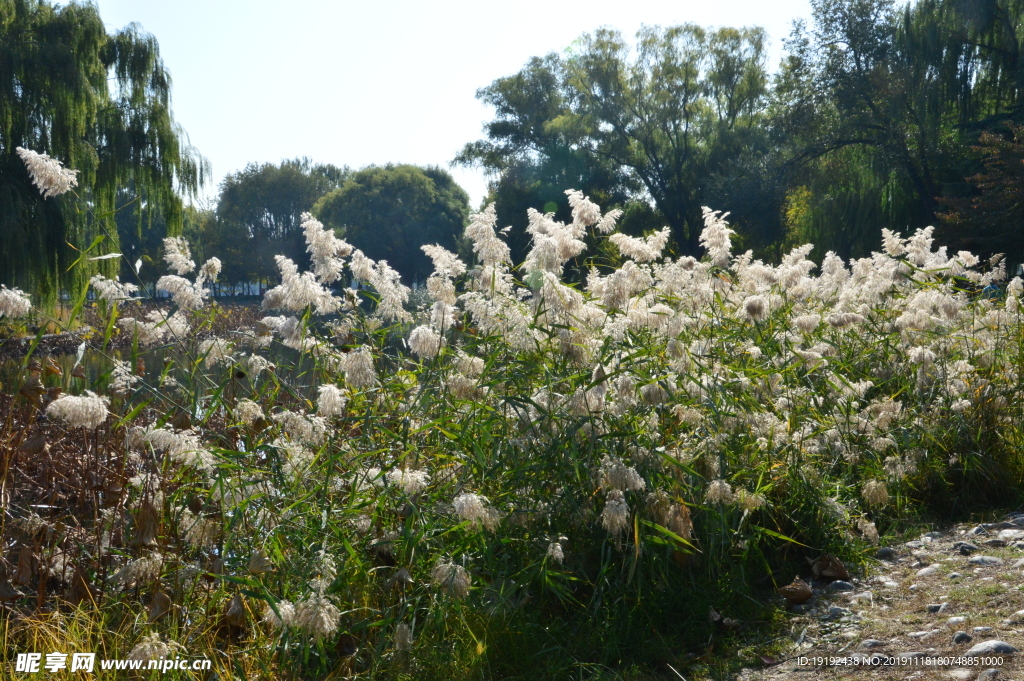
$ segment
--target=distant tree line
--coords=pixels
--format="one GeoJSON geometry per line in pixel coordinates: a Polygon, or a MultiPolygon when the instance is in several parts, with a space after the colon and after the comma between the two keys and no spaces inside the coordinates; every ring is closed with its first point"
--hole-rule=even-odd
{"type": "MultiPolygon", "coordinates": [[[[1024,262],[1024,239],[1020,238],[1024,183],[1024,4],[1016,0],[920,0],[899,8],[892,0],[812,0],[812,21],[795,23],[778,70],[768,68],[765,33],[761,28],[644,27],[633,42],[607,27],[582,36],[563,52],[534,57],[517,73],[498,78],[477,93],[495,111],[482,139],[466,145],[452,163],[484,168],[491,178],[486,202],[494,202],[517,259],[529,248],[526,219],[528,207],[569,219],[566,188],[579,188],[605,208],[623,208],[622,229],[637,235],[669,225],[676,254],[698,254],[703,206],[729,211],[741,247],[772,261],[797,243],[813,242],[819,259],[829,249],[848,259],[876,250],[883,226],[904,233],[935,224],[940,242],[986,256],[1004,252],[1012,263],[1024,262]]],[[[165,235],[185,234],[201,256],[217,255],[225,263],[221,279],[227,284],[276,280],[275,254],[307,265],[300,215],[307,210],[373,259],[386,259],[410,283],[423,280],[431,269],[419,246],[438,242],[455,251],[471,207],[465,193],[443,168],[390,165],[352,170],[301,159],[245,167],[222,180],[216,201],[202,206],[193,201],[208,169],[169,112],[170,81],[154,39],[133,26],[108,35],[94,5],[53,6],[46,0],[0,0],[0,281],[51,294],[74,283],[67,267],[96,236],[104,236],[95,254],[120,251],[122,277],[152,282],[161,274],[160,243],[165,235]],[[19,145],[50,154],[82,172],[76,195],[42,199],[31,186],[15,151],[19,145]]],[[[116,260],[99,260],[84,271],[117,272],[116,260]]]]}
{"type": "Polygon", "coordinates": [[[1024,239],[1020,239],[1021,139],[1014,126],[1024,122],[1024,4],[1013,0],[921,0],[899,8],[890,0],[814,0],[811,25],[797,22],[785,45],[785,57],[773,77],[767,69],[764,32],[759,28],[707,30],[693,25],[642,29],[631,46],[616,30],[604,29],[583,36],[564,53],[534,58],[516,74],[498,79],[477,94],[496,111],[483,140],[466,145],[456,161],[491,171],[490,200],[495,200],[501,224],[511,224],[519,252],[526,247],[523,217],[528,206],[569,217],[563,187],[578,187],[603,204],[624,207],[623,229],[639,232],[669,224],[677,253],[697,254],[701,205],[729,211],[742,244],[760,257],[777,258],[786,247],[809,241],[816,244],[818,258],[831,249],[845,257],[861,256],[878,247],[881,227],[907,232],[933,223],[942,242],[955,249],[972,247],[984,255],[1005,252],[1014,263],[1024,262],[1024,239]]]}
{"type": "MultiPolygon", "coordinates": [[[[253,164],[224,178],[216,202],[207,207],[191,207],[185,212],[181,231],[201,257],[217,256],[223,263],[220,281],[225,284],[274,284],[280,276],[274,258],[283,254],[307,270],[310,260],[300,222],[303,213],[310,212],[340,236],[375,260],[384,259],[402,274],[407,283],[421,283],[432,273],[432,265],[419,246],[437,243],[455,251],[469,213],[469,198],[446,170],[408,165],[370,166],[359,171],[314,163],[305,157],[276,164],[253,164]]],[[[149,284],[162,275],[161,248],[163,237],[170,233],[161,214],[129,205],[117,215],[121,247],[126,255],[121,275],[132,278],[134,265],[140,258],[144,264],[138,275],[149,284]]]]}

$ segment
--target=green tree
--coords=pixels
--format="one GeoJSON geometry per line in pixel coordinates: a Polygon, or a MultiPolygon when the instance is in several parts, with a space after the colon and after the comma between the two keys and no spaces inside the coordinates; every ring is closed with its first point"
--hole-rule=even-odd
{"type": "Polygon", "coordinates": [[[944,198],[943,203],[949,210],[944,214],[938,232],[939,237],[957,249],[969,250],[978,255],[989,257],[1000,253],[1007,256],[1011,264],[1024,263],[1024,240],[1022,236],[1024,221],[1024,126],[1012,125],[1001,135],[986,132],[981,135],[980,143],[976,150],[983,157],[984,170],[968,179],[974,190],[970,196],[944,198]]]}
{"type": "Polygon", "coordinates": [[[496,109],[497,118],[486,125],[488,139],[467,144],[455,159],[455,164],[481,167],[493,176],[486,203],[494,202],[499,224],[510,227],[508,242],[515,262],[521,261],[530,247],[530,237],[526,231],[528,208],[555,213],[556,220],[571,220],[571,212],[565,192],[567,188],[578,188],[602,206],[609,207],[625,203],[642,188],[620,169],[602,159],[595,158],[579,147],[575,137],[549,124],[568,111],[567,91],[563,86],[565,71],[563,60],[555,54],[543,58],[533,57],[519,73],[495,80],[491,85],[478,91],[477,97],[496,109]]]}
{"type": "MultiPolygon", "coordinates": [[[[647,27],[640,29],[634,51],[615,30],[603,29],[579,38],[566,56],[553,55],[531,61],[519,74],[496,81],[477,95],[496,108],[496,119],[486,127],[489,139],[466,146],[457,161],[474,160],[490,170],[501,173],[521,158],[533,158],[565,167],[557,152],[563,149],[599,173],[588,178],[609,196],[625,193],[632,199],[652,201],[671,229],[681,251],[696,254],[703,224],[701,206],[708,202],[709,178],[724,171],[747,149],[763,145],[765,137],[761,121],[767,95],[763,29],[723,29],[711,31],[689,24],[667,28],[647,27]]],[[[577,186],[601,201],[600,194],[584,185],[577,186]]]]}
{"type": "Polygon", "coordinates": [[[457,250],[459,239],[469,214],[468,195],[445,170],[435,167],[420,167],[409,165],[385,165],[365,168],[354,174],[337,189],[324,196],[314,207],[313,212],[326,226],[333,228],[350,243],[374,260],[385,260],[408,281],[423,281],[433,272],[432,262],[419,248],[426,244],[439,244],[453,251],[457,250]]]}
{"type": "MultiPolygon", "coordinates": [[[[156,39],[134,25],[108,35],[95,5],[73,3],[59,7],[42,0],[1,0],[0,5],[0,280],[51,297],[74,277],[89,274],[81,269],[67,275],[67,267],[77,254],[67,243],[80,247],[99,233],[108,236],[103,251],[115,251],[118,247],[113,215],[118,205],[119,191],[130,184],[146,194],[148,202],[162,211],[172,232],[180,229],[183,204],[179,192],[194,193],[204,180],[205,162],[189,145],[182,129],[173,120],[170,108],[170,78],[161,60],[156,39]],[[46,153],[79,171],[78,202],[71,194],[43,199],[36,190],[15,151],[19,146],[46,153]]],[[[99,261],[109,274],[117,272],[116,262],[99,261]]]]}
{"type": "MultiPolygon", "coordinates": [[[[809,190],[801,225],[790,224],[791,231],[810,230],[809,237],[824,248],[833,248],[845,256],[863,255],[876,246],[880,226],[904,232],[936,222],[944,200],[964,196],[972,190],[963,178],[981,171],[975,156],[968,150],[982,132],[995,129],[1008,120],[1021,120],[1024,113],[1024,66],[1019,53],[1024,40],[1024,4],[1016,0],[922,0],[897,9],[891,0],[814,0],[812,29],[799,25],[788,45],[788,54],[774,88],[770,110],[774,136],[787,159],[791,187],[809,190]]],[[[946,238],[953,238],[956,225],[966,228],[968,221],[947,222],[946,238]]]]}
{"type": "MultiPolygon", "coordinates": [[[[227,244],[211,243],[219,234],[212,226],[215,221],[213,207],[201,204],[188,204],[181,209],[178,228],[172,228],[166,214],[160,207],[145,200],[145,193],[140,193],[130,184],[119,192],[118,205],[123,207],[115,215],[120,252],[125,255],[120,261],[120,280],[151,285],[167,272],[163,257],[163,240],[168,236],[180,235],[188,240],[195,259],[201,262],[212,255],[224,259],[221,254],[227,244]]],[[[219,281],[225,281],[223,271],[219,281]]]]}
{"type": "Polygon", "coordinates": [[[279,275],[273,256],[285,255],[303,267],[308,266],[309,258],[301,228],[301,213],[309,211],[317,200],[342,184],[350,174],[350,169],[312,163],[307,157],[274,164],[249,164],[244,170],[229,175],[222,181],[216,211],[216,223],[209,226],[206,233],[212,251],[221,248],[216,254],[224,262],[223,279],[226,283],[273,280],[279,275]]]}

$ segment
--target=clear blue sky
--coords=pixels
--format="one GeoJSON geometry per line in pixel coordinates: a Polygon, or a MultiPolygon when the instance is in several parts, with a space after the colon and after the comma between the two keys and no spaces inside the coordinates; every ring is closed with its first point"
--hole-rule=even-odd
{"type": "MultiPolygon", "coordinates": [[[[447,165],[464,144],[480,138],[492,111],[475,99],[475,92],[496,78],[516,72],[531,56],[562,50],[583,33],[601,26],[615,27],[631,38],[640,25],[695,23],[707,26],[765,26],[771,37],[771,65],[774,70],[793,19],[810,17],[810,0],[594,1],[586,3],[552,0],[417,2],[406,0],[379,2],[336,0],[296,0],[289,2],[262,0],[96,0],[109,30],[135,22],[158,39],[163,57],[173,79],[173,111],[194,144],[212,163],[213,181],[206,194],[213,196],[220,179],[252,162],[276,162],[305,155],[316,161],[358,168],[369,164],[400,163],[447,165]]],[[[458,168],[451,170],[477,207],[485,192],[486,180],[480,171],[458,168]]]]}

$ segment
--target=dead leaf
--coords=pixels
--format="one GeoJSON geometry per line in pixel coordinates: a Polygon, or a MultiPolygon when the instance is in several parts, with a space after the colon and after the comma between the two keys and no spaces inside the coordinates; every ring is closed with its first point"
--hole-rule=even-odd
{"type": "Polygon", "coordinates": [[[790,604],[800,604],[805,602],[813,596],[812,588],[803,580],[797,576],[791,584],[782,587],[777,590],[790,604]]]}
{"type": "Polygon", "coordinates": [[[172,604],[171,598],[160,588],[153,595],[148,610],[148,623],[152,624],[164,616],[170,611],[172,604]]]}
{"type": "Polygon", "coordinates": [[[177,430],[189,430],[191,427],[191,419],[188,413],[183,411],[178,411],[172,419],[172,426],[177,430]]]}
{"type": "Polygon", "coordinates": [[[27,546],[22,546],[18,554],[18,563],[13,582],[20,586],[27,586],[31,584],[33,575],[38,568],[38,560],[35,556],[31,547],[27,546]]]}
{"type": "Polygon", "coordinates": [[[159,518],[157,510],[149,500],[143,502],[136,517],[134,532],[132,543],[138,546],[153,546],[157,544],[157,539],[159,528],[159,518]]]}
{"type": "Polygon", "coordinates": [[[76,605],[84,601],[94,601],[97,594],[97,589],[89,582],[86,571],[80,566],[76,566],[71,582],[71,588],[67,598],[69,602],[76,605]]]}
{"type": "Polygon", "coordinates": [[[52,357],[48,357],[47,362],[44,368],[44,375],[51,375],[62,376],[63,374],[61,367],[56,364],[52,357]]]}
{"type": "Polygon", "coordinates": [[[18,451],[32,455],[37,455],[48,449],[45,433],[40,430],[31,435],[18,447],[18,451]]]}
{"type": "Polygon", "coordinates": [[[244,605],[244,601],[240,593],[236,593],[232,598],[229,603],[225,613],[225,623],[230,626],[240,629],[245,629],[248,624],[248,616],[244,605]]]}
{"type": "Polygon", "coordinates": [[[250,573],[259,574],[274,571],[274,565],[270,560],[266,553],[261,550],[257,550],[249,560],[247,568],[250,573]]]}
{"type": "Polygon", "coordinates": [[[815,579],[823,578],[833,580],[849,580],[851,576],[844,564],[836,557],[827,553],[825,553],[813,560],[807,559],[811,566],[812,573],[815,579]]]}
{"type": "Polygon", "coordinates": [[[40,407],[40,399],[46,390],[39,378],[38,374],[32,373],[18,392],[35,405],[40,407]]]}

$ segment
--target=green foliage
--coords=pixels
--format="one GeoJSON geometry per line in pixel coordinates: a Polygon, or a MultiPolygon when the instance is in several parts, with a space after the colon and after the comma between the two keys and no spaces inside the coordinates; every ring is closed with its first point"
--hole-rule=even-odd
{"type": "MultiPolygon", "coordinates": [[[[865,254],[878,226],[901,231],[936,223],[943,202],[965,196],[964,177],[980,170],[970,147],[980,132],[1019,116],[1024,71],[1016,57],[1024,30],[1024,7],[1011,0],[966,3],[953,0],[926,0],[898,9],[888,0],[821,0],[813,4],[815,22],[811,31],[799,24],[788,44],[788,53],[773,93],[772,120],[775,135],[791,160],[790,188],[805,187],[811,192],[806,237],[845,256],[865,254]]],[[[977,243],[966,231],[957,231],[954,223],[948,223],[943,235],[951,248],[968,248],[977,243]]]]}
{"type": "Polygon", "coordinates": [[[1010,263],[1017,264],[1024,262],[1024,240],[1020,239],[1024,218],[1024,128],[1012,124],[1003,135],[983,132],[976,150],[984,162],[984,171],[968,179],[974,191],[966,196],[946,197],[943,202],[950,209],[943,217],[940,235],[971,251],[989,256],[1001,253],[1006,255],[1010,263]]]}
{"type": "Polygon", "coordinates": [[[458,240],[469,214],[468,196],[447,171],[434,167],[422,168],[410,165],[388,165],[382,167],[372,166],[354,173],[338,188],[322,197],[313,207],[313,214],[326,225],[374,260],[384,260],[401,274],[405,281],[423,281],[434,271],[431,261],[420,249],[421,245],[438,244],[452,251],[458,250],[458,240]]]}
{"type": "MultiPolygon", "coordinates": [[[[611,28],[582,36],[566,53],[533,58],[518,73],[498,79],[477,95],[496,110],[485,139],[466,145],[455,162],[478,165],[494,174],[490,197],[496,204],[500,223],[513,225],[510,241],[514,256],[528,250],[524,209],[551,206],[562,220],[569,210],[556,188],[570,183],[607,206],[626,206],[630,201],[654,204],[661,220],[671,226],[678,252],[696,254],[701,205],[728,206],[742,245],[770,257],[781,256],[788,238],[799,232],[819,245],[818,258],[831,249],[845,257],[866,255],[880,226],[902,232],[936,223],[946,202],[978,193],[966,178],[981,172],[981,160],[971,149],[981,132],[998,132],[1002,123],[1024,119],[1024,70],[1019,52],[1024,41],[1024,5],[1014,0],[922,0],[899,8],[890,0],[816,0],[810,27],[799,21],[788,41],[781,69],[768,87],[761,33],[756,29],[705,30],[693,25],[641,29],[633,47],[611,28]],[[802,188],[810,193],[801,225],[786,221],[788,197],[802,188]]],[[[978,243],[964,221],[944,225],[951,248],[969,248],[978,243]]],[[[988,227],[1012,235],[1012,223],[988,227]]]]}
{"type": "Polygon", "coordinates": [[[819,255],[832,251],[845,259],[869,253],[877,244],[877,225],[904,226],[914,221],[904,211],[908,208],[907,187],[900,185],[898,172],[893,171],[886,177],[871,150],[859,147],[847,147],[811,161],[802,177],[807,184],[793,188],[788,196],[786,211],[787,240],[782,244],[791,247],[797,244],[810,242],[815,244],[819,255]]]}
{"type": "Polygon", "coordinates": [[[627,198],[650,198],[669,225],[681,253],[696,254],[702,225],[701,206],[708,203],[708,180],[746,150],[762,144],[765,129],[760,124],[768,86],[764,60],[764,31],[757,28],[708,30],[690,24],[663,29],[647,27],[638,32],[635,53],[618,32],[607,28],[581,37],[566,56],[554,55],[534,59],[515,76],[498,79],[477,96],[496,108],[496,119],[487,126],[488,140],[468,144],[457,159],[503,174],[492,189],[500,206],[503,201],[521,211],[525,199],[540,209],[552,186],[566,186],[564,177],[583,180],[575,185],[606,205],[624,204],[627,198]]]}
{"type": "MultiPolygon", "coordinates": [[[[4,283],[20,285],[52,298],[58,290],[71,284],[67,270],[76,255],[68,243],[82,249],[96,234],[106,234],[105,252],[118,250],[113,218],[119,191],[131,183],[165,214],[172,233],[181,227],[182,203],[177,191],[194,192],[204,179],[205,161],[187,144],[187,137],[170,115],[170,78],[161,60],[156,40],[133,25],[109,35],[94,5],[73,3],[57,7],[44,0],[4,0],[0,5],[0,273],[4,283]],[[78,202],[70,195],[43,199],[31,184],[24,165],[15,153],[18,146],[46,153],[79,170],[78,202]]],[[[74,276],[87,278],[94,269],[76,268],[74,276]]],[[[116,264],[105,260],[109,272],[116,272],[116,264]]]]}
{"type": "MultiPolygon", "coordinates": [[[[120,653],[155,634],[206,652],[241,678],[323,679],[360,674],[367,678],[465,679],[654,678],[670,664],[692,677],[700,663],[687,657],[737,648],[742,635],[708,621],[709,607],[752,628],[779,624],[773,589],[823,550],[855,565],[883,535],[927,515],[948,517],[1020,502],[1024,488],[1019,372],[1024,364],[1022,285],[1015,283],[1000,304],[958,288],[951,270],[983,283],[1001,276],[960,253],[951,260],[924,229],[908,240],[886,235],[884,252],[849,265],[831,256],[816,276],[807,245],[791,250],[777,267],[730,254],[728,225],[711,216],[704,236],[717,250],[705,260],[627,257],[637,244],[621,234],[605,234],[599,208],[583,201],[568,225],[535,216],[537,231],[568,247],[561,252],[539,238],[527,267],[545,267],[540,287],[513,276],[490,211],[473,216],[466,233],[483,266],[466,271],[445,254],[430,290],[447,314],[395,309],[403,290],[362,257],[340,264],[377,282],[328,321],[301,301],[287,309],[296,315],[236,326],[217,338],[219,310],[178,310],[173,335],[142,341],[97,374],[56,369],[31,376],[27,357],[19,370],[25,402],[9,410],[3,438],[24,453],[36,447],[46,473],[11,467],[11,519],[0,531],[25,559],[60,560],[97,588],[97,612],[46,631],[51,646],[95,636],[120,653]],[[38,503],[53,494],[51,470],[80,464],[68,452],[94,452],[101,464],[85,482],[94,493],[71,507],[38,503]],[[562,278],[573,235],[586,230],[604,271],[577,285],[562,278]],[[60,388],[42,423],[36,408],[60,388]],[[157,593],[173,606],[153,617],[157,593]],[[231,602],[241,603],[245,612],[228,621],[231,602]],[[618,249],[621,266],[603,259],[618,249]]],[[[271,299],[288,300],[335,280],[330,275],[287,276],[271,299]]],[[[12,618],[10,640],[37,647],[50,618],[12,618]]],[[[34,608],[42,585],[24,568],[9,610],[34,608]]],[[[57,603],[76,598],[73,586],[54,579],[43,596],[57,603]]],[[[791,196],[786,215],[798,223],[810,200],[807,189],[791,196]]],[[[318,249],[319,266],[347,249],[318,249]]],[[[141,329],[111,316],[106,328],[141,329]]]]}
{"type": "Polygon", "coordinates": [[[305,267],[309,262],[301,229],[301,214],[308,211],[318,199],[344,183],[351,171],[347,168],[312,163],[308,158],[284,161],[280,164],[250,164],[243,170],[227,176],[221,184],[215,223],[209,225],[203,239],[210,253],[217,252],[225,265],[221,277],[228,283],[259,281],[266,282],[276,277],[278,271],[273,256],[282,255],[305,267]]]}
{"type": "Polygon", "coordinates": [[[145,200],[145,193],[132,191],[130,184],[129,189],[119,192],[117,201],[120,208],[115,216],[119,247],[124,256],[120,261],[120,281],[125,282],[155,284],[163,272],[163,240],[169,236],[181,235],[193,245],[193,252],[200,261],[205,260],[204,253],[211,248],[219,252],[232,252],[220,237],[213,209],[195,205],[185,205],[180,212],[180,225],[176,228],[170,224],[167,215],[158,205],[145,200]],[[138,273],[134,268],[141,261],[138,273]]]}

